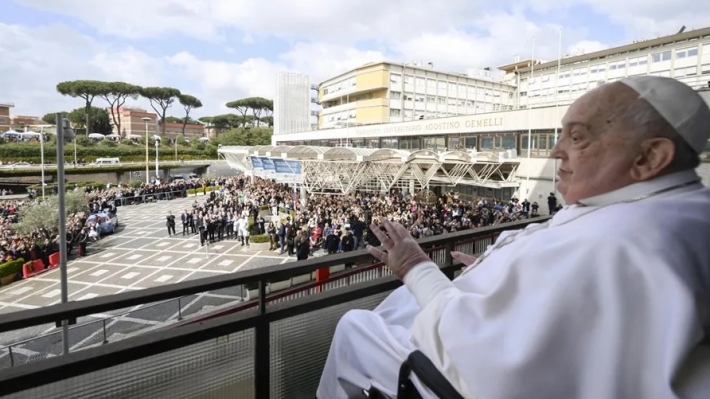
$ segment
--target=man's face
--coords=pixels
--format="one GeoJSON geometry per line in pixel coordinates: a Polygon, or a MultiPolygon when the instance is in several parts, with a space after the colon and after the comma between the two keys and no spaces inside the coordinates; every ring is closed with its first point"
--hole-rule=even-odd
{"type": "Polygon", "coordinates": [[[634,182],[630,174],[636,155],[636,148],[624,126],[616,121],[617,112],[623,107],[623,101],[628,100],[630,94],[613,85],[608,85],[586,94],[573,103],[562,120],[562,132],[551,153],[551,157],[559,159],[557,189],[568,204],[574,204],[580,200],[609,192],[628,185],[634,182]]]}

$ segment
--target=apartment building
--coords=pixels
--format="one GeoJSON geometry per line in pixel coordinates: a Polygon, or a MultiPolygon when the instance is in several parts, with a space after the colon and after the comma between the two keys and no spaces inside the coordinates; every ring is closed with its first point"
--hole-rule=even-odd
{"type": "Polygon", "coordinates": [[[153,135],[159,133],[158,124],[158,115],[141,108],[133,107],[122,107],[117,110],[114,110],[120,122],[120,133],[114,124],[111,114],[111,109],[107,107],[106,111],[109,112],[109,116],[112,126],[112,134],[117,134],[123,137],[134,135],[146,135],[146,122],[142,118],[150,118],[147,122],[147,130],[149,135],[153,135]]]}
{"type": "Polygon", "coordinates": [[[29,130],[37,126],[46,124],[40,117],[34,116],[18,115],[12,118],[12,125],[15,130],[23,130],[26,126],[29,130]]]}
{"type": "Polygon", "coordinates": [[[14,103],[4,102],[0,102],[0,133],[7,131],[11,129],[12,120],[10,114],[10,108],[14,107],[14,103]]]}
{"type": "Polygon", "coordinates": [[[318,102],[323,106],[318,115],[318,125],[319,129],[399,122],[449,117],[513,109],[515,88],[513,84],[497,82],[490,71],[472,71],[467,74],[449,73],[435,70],[432,64],[415,63],[409,64],[381,62],[364,65],[319,84],[318,102]]]}
{"type": "Polygon", "coordinates": [[[697,89],[710,87],[710,28],[703,28],[654,39],[637,41],[627,45],[583,55],[563,58],[558,73],[558,61],[554,61],[530,66],[530,62],[512,64],[500,68],[507,73],[507,79],[518,87],[515,97],[519,107],[524,108],[530,105],[534,107],[570,104],[588,91],[605,83],[616,81],[630,76],[649,75],[673,77],[697,89]]]}

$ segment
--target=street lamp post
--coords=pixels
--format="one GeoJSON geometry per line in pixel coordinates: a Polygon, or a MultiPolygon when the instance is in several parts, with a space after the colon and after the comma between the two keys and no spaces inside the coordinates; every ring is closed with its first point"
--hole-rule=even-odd
{"type": "Polygon", "coordinates": [[[44,137],[43,130],[44,126],[40,126],[40,136],[41,158],[41,170],[42,192],[42,199],[46,198],[45,197],[45,176],[44,155],[44,137]]]}
{"type": "Polygon", "coordinates": [[[156,183],[157,182],[159,174],[159,148],[160,140],[155,139],[155,150],[156,154],[155,165],[156,183]]]}
{"type": "Polygon", "coordinates": [[[149,140],[148,133],[148,122],[152,120],[151,119],[147,117],[142,118],[145,124],[145,148],[146,152],[145,167],[146,168],[145,173],[146,173],[145,180],[146,184],[149,184],[149,148],[148,144],[149,140]]]}
{"type": "MultiPolygon", "coordinates": [[[[56,113],[57,162],[58,204],[58,227],[59,239],[61,303],[68,303],[68,284],[67,255],[68,251],[66,234],[67,234],[65,192],[64,151],[64,140],[75,138],[74,132],[70,129],[68,120],[64,119],[63,113],[56,113]]],[[[68,354],[70,349],[69,344],[69,320],[62,320],[62,339],[63,355],[68,354]]]]}

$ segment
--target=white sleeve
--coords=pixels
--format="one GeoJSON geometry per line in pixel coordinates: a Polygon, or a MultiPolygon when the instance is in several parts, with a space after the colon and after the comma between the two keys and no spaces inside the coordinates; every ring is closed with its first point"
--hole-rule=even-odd
{"type": "MultiPolygon", "coordinates": [[[[518,398],[637,398],[673,397],[673,383],[678,365],[693,348],[702,329],[694,297],[673,265],[680,260],[669,248],[641,248],[624,241],[615,243],[600,243],[570,252],[566,245],[551,243],[565,255],[550,259],[550,250],[540,251],[542,258],[536,259],[535,254],[512,256],[509,265],[486,264],[478,266],[504,268],[486,293],[467,293],[446,278],[431,261],[420,264],[405,277],[405,283],[422,308],[412,326],[412,338],[415,344],[439,369],[464,397],[513,399],[518,398]]],[[[473,271],[465,278],[475,278],[473,271]]]]}

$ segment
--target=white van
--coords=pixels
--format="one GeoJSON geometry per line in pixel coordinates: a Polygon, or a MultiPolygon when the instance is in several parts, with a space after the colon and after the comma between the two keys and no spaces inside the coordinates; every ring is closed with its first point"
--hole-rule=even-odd
{"type": "Polygon", "coordinates": [[[94,164],[99,165],[106,165],[119,164],[120,162],[119,158],[97,158],[94,164]]]}

